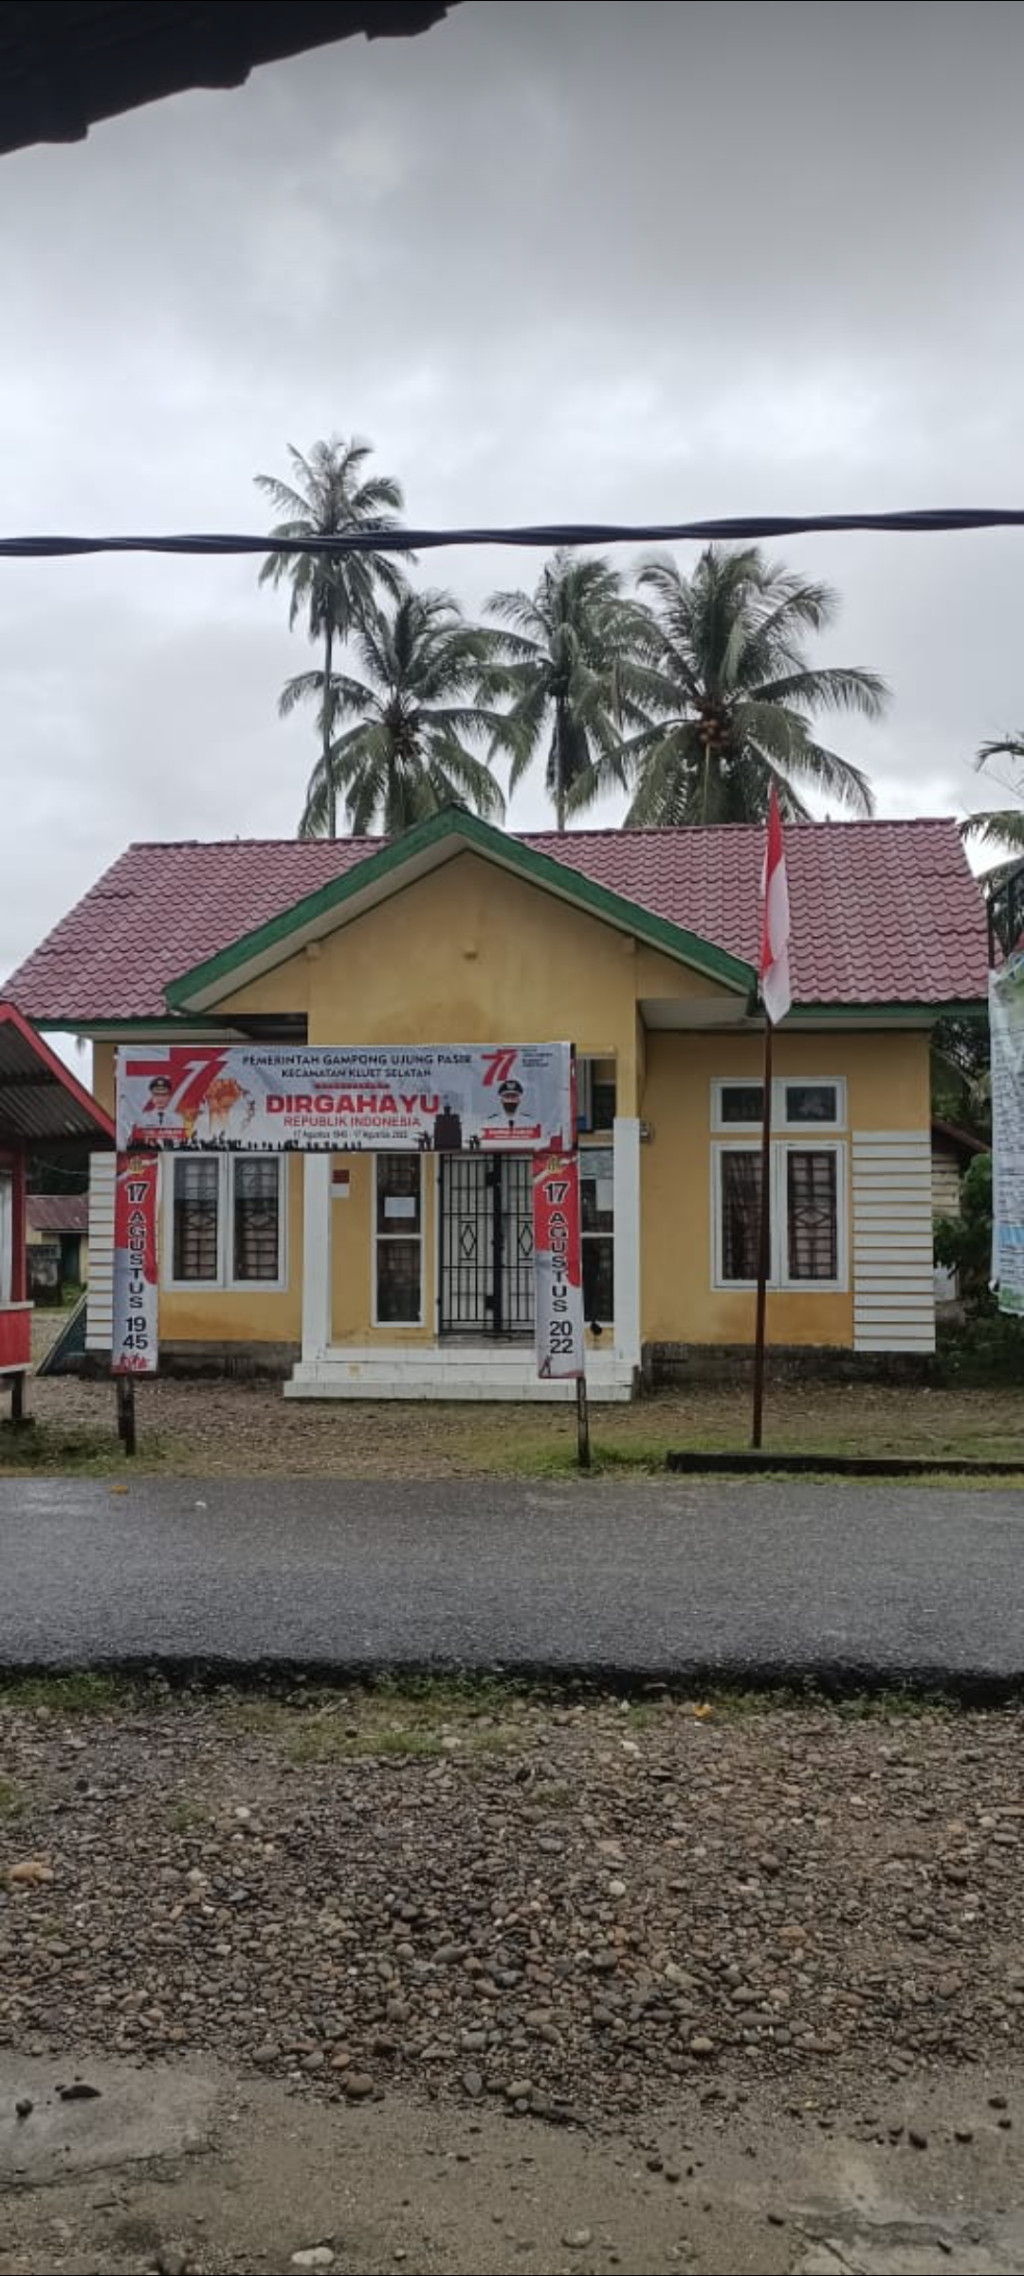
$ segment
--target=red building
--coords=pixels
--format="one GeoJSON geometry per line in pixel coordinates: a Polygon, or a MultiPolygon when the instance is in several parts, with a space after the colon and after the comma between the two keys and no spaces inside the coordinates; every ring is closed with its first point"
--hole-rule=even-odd
{"type": "Polygon", "coordinates": [[[26,1293],[26,1176],[28,1159],[33,1152],[44,1148],[48,1159],[59,1158],[61,1151],[85,1145],[109,1150],[114,1144],[114,1129],[110,1118],[28,1022],[12,1005],[0,1002],[0,1374],[12,1380],[12,1413],[21,1412],[24,1377],[31,1363],[31,1306],[26,1293]]]}

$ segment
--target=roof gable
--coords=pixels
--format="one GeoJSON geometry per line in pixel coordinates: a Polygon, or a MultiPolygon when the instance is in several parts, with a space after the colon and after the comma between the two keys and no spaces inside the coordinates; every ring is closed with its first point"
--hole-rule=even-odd
{"type": "Polygon", "coordinates": [[[735,993],[748,995],[756,980],[753,966],[572,868],[535,845],[510,836],[460,809],[445,810],[395,840],[383,842],[371,856],[166,985],[166,1000],[172,1011],[204,1012],[309,942],[349,921],[462,850],[472,851],[603,921],[646,942],[735,993]]]}

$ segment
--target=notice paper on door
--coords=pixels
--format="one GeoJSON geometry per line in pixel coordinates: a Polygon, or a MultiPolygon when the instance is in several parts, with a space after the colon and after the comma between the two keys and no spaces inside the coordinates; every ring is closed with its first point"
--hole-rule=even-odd
{"type": "Polygon", "coordinates": [[[415,1219],[417,1208],[417,1201],[414,1195],[406,1196],[386,1196],[384,1202],[384,1214],[387,1219],[415,1219]]]}

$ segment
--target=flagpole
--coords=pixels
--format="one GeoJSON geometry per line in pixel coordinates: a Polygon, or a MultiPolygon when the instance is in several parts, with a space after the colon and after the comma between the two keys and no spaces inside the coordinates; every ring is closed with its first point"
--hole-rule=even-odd
{"type": "Polygon", "coordinates": [[[766,1304],[770,1259],[770,1179],[773,1022],[766,1011],[764,1033],[762,1129],[761,1137],[756,1312],[753,1386],[752,1447],[756,1450],[762,1447],[762,1432],[765,1354],[766,1304]]]}

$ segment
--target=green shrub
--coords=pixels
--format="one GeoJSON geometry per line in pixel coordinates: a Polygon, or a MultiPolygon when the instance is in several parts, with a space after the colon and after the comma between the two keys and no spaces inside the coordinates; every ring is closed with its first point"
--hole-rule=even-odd
{"type": "Polygon", "coordinates": [[[994,1313],[996,1308],[990,1289],[992,1242],[992,1156],[986,1153],[975,1157],[964,1176],[961,1189],[961,1213],[959,1218],[939,1220],[935,1228],[935,1255],[937,1263],[957,1273],[960,1298],[967,1312],[994,1313]]]}
{"type": "Polygon", "coordinates": [[[962,1321],[938,1328],[938,1348],[944,1379],[951,1384],[972,1387],[1012,1384],[1024,1389],[1024,1321],[1016,1317],[999,1314],[990,1298],[990,1309],[967,1314],[962,1321]]]}

